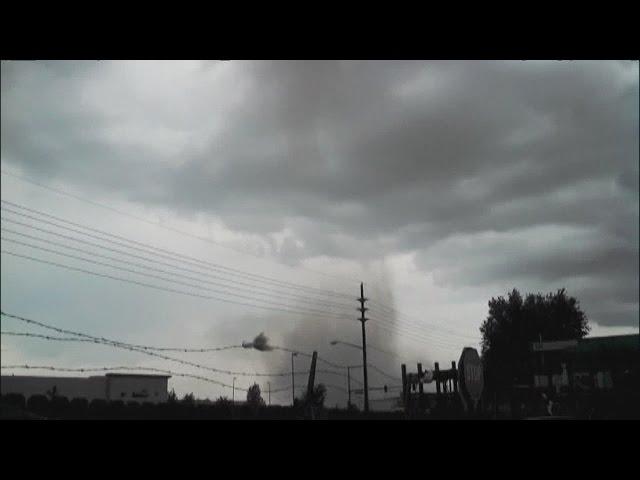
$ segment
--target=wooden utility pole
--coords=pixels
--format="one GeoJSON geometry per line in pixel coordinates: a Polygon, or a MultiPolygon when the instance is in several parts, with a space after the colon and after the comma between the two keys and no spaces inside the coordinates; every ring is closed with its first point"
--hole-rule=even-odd
{"type": "Polygon", "coordinates": [[[423,387],[422,378],[423,374],[422,365],[423,364],[419,363],[417,365],[419,383],[418,384],[418,388],[419,392],[418,397],[418,410],[419,414],[421,414],[423,410],[423,391],[424,391],[423,387]]]}
{"type": "Polygon", "coordinates": [[[348,408],[352,407],[351,406],[351,401],[350,374],[350,366],[347,366],[347,370],[348,388],[348,408]]]}
{"type": "Polygon", "coordinates": [[[361,281],[360,292],[360,297],[358,300],[360,303],[360,308],[358,309],[361,313],[360,322],[361,320],[362,334],[362,341],[363,363],[364,394],[364,408],[365,414],[369,412],[368,382],[367,368],[366,345],[366,341],[365,322],[368,320],[365,316],[365,311],[369,309],[363,306],[368,299],[364,297],[363,287],[363,283],[361,281]]]}
{"type": "Polygon", "coordinates": [[[294,365],[294,361],[293,357],[298,355],[297,354],[296,352],[292,352],[291,355],[291,365],[292,385],[292,406],[296,405],[295,404],[295,384],[294,365]]]}
{"type": "Polygon", "coordinates": [[[407,378],[406,365],[402,363],[401,367],[402,379],[402,384],[403,388],[402,392],[403,404],[405,409],[405,413],[409,413],[408,402],[408,397],[409,393],[408,390],[409,388],[407,382],[407,378]]]}
{"type": "Polygon", "coordinates": [[[235,403],[235,383],[236,377],[233,377],[232,394],[232,403],[235,403]]]}
{"type": "Polygon", "coordinates": [[[456,363],[457,362],[453,361],[451,362],[452,368],[452,381],[453,391],[454,393],[458,393],[458,375],[456,367],[456,363]]]}
{"type": "Polygon", "coordinates": [[[311,364],[307,389],[306,402],[306,407],[309,411],[310,417],[313,420],[315,416],[313,401],[313,395],[315,376],[317,355],[317,351],[313,351],[312,359],[311,364]]]}
{"type": "Polygon", "coordinates": [[[311,398],[313,394],[314,383],[315,379],[315,372],[316,368],[317,352],[313,351],[312,359],[311,364],[309,375],[308,385],[307,390],[307,398],[311,398]]]}

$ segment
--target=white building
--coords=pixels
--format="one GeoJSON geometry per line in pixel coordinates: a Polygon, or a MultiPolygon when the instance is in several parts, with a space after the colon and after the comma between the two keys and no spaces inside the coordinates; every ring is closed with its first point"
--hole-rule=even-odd
{"type": "Polygon", "coordinates": [[[103,376],[77,377],[16,376],[0,376],[0,393],[3,395],[12,393],[21,394],[27,399],[33,395],[50,395],[54,390],[56,395],[66,397],[70,400],[74,398],[84,398],[90,401],[96,399],[159,403],[165,403],[168,398],[168,380],[171,376],[163,375],[133,374],[116,374],[110,373],[103,376]]]}

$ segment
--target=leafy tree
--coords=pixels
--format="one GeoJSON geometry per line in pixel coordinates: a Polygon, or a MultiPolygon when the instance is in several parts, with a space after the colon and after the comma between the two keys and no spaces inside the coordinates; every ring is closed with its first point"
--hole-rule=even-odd
{"type": "Polygon", "coordinates": [[[485,370],[485,380],[487,389],[494,392],[504,391],[515,383],[525,382],[529,374],[530,344],[539,340],[548,341],[573,340],[584,337],[590,329],[587,323],[587,318],[574,297],[567,296],[564,289],[545,295],[539,294],[528,294],[524,300],[517,289],[513,289],[506,297],[492,298],[488,303],[489,315],[480,328],[482,336],[482,357],[485,370]]]}
{"type": "Polygon", "coordinates": [[[182,400],[182,403],[188,405],[195,405],[195,398],[193,393],[188,393],[190,394],[185,394],[182,400]]]}
{"type": "Polygon", "coordinates": [[[178,399],[174,389],[172,389],[170,393],[169,391],[167,402],[170,403],[177,403],[178,399]]]}
{"type": "Polygon", "coordinates": [[[247,395],[247,404],[252,407],[259,407],[264,405],[265,403],[261,396],[260,386],[255,382],[248,390],[247,395]]]}
{"type": "Polygon", "coordinates": [[[326,397],[326,386],[320,383],[314,387],[310,398],[307,398],[307,393],[305,392],[303,396],[303,403],[312,406],[316,408],[322,408],[324,404],[326,397]]]}
{"type": "Polygon", "coordinates": [[[227,397],[220,396],[215,402],[214,404],[217,406],[222,407],[229,407],[232,405],[232,401],[227,397]]]}
{"type": "Polygon", "coordinates": [[[49,389],[46,393],[49,398],[50,401],[54,400],[58,395],[57,392],[57,387],[55,384],[50,391],[49,389]]]}

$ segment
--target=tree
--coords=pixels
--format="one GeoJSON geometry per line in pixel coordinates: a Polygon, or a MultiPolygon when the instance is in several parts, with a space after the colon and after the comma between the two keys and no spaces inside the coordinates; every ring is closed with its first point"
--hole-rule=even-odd
{"type": "Polygon", "coordinates": [[[195,397],[193,393],[188,393],[190,394],[185,394],[182,400],[182,403],[188,405],[195,405],[195,397]]]}
{"type": "Polygon", "coordinates": [[[264,405],[265,403],[261,396],[260,388],[258,384],[254,383],[247,391],[247,404],[252,407],[259,407],[264,405]]]}
{"type": "Polygon", "coordinates": [[[485,370],[485,380],[487,389],[494,392],[499,392],[509,388],[516,382],[524,382],[529,374],[530,344],[539,340],[548,341],[571,340],[582,338],[590,331],[586,315],[582,312],[576,299],[566,295],[565,288],[546,295],[539,294],[528,294],[524,300],[517,289],[513,289],[506,297],[492,298],[488,303],[489,315],[480,328],[482,336],[482,358],[485,370]]]}
{"type": "Polygon", "coordinates": [[[220,396],[215,402],[214,404],[217,406],[230,406],[232,405],[232,401],[227,397],[223,396],[220,396]]]}
{"type": "Polygon", "coordinates": [[[50,401],[52,401],[58,396],[57,393],[57,387],[58,386],[54,385],[51,390],[49,390],[46,392],[48,397],[49,397],[50,401]]]}
{"type": "Polygon", "coordinates": [[[227,397],[220,396],[214,403],[214,414],[219,416],[219,418],[233,418],[233,408],[234,408],[232,400],[227,397]]]}
{"type": "Polygon", "coordinates": [[[170,393],[169,391],[167,402],[170,403],[177,403],[178,399],[174,389],[172,389],[170,393]]]}
{"type": "Polygon", "coordinates": [[[326,397],[326,386],[320,383],[314,387],[310,398],[307,398],[307,393],[305,392],[302,400],[304,404],[309,404],[317,409],[322,408],[324,404],[326,397]]]}

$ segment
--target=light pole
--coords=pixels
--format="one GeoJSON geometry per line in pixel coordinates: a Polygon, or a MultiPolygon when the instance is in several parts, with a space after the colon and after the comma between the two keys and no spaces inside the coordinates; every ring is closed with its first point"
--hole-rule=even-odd
{"type": "Polygon", "coordinates": [[[236,377],[233,377],[232,388],[232,404],[235,404],[235,383],[236,377]]]}
{"type": "MultiPolygon", "coordinates": [[[[356,367],[360,366],[351,366],[347,366],[347,372],[348,394],[348,408],[351,404],[351,394],[350,373],[350,369],[356,367]]],[[[330,345],[334,346],[338,344],[343,344],[357,349],[362,351],[362,347],[355,344],[350,343],[337,340],[331,340],[330,345]]]]}
{"type": "MultiPolygon", "coordinates": [[[[355,344],[350,343],[337,340],[331,340],[330,345],[334,346],[338,344],[341,344],[349,346],[355,348],[362,351],[362,347],[355,344]]],[[[351,397],[350,374],[350,369],[354,366],[347,366],[348,393],[348,407],[350,407],[351,403],[351,397]]]]}
{"type": "Polygon", "coordinates": [[[292,385],[292,406],[294,406],[295,402],[295,389],[294,368],[294,356],[298,356],[296,352],[292,352],[291,355],[291,365],[292,385]]]}

